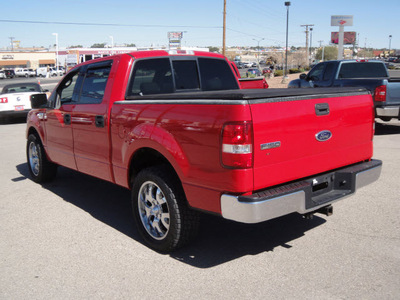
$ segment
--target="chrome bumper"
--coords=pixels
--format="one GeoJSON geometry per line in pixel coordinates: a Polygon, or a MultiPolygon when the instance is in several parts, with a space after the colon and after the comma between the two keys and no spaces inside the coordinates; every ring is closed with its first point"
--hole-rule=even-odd
{"type": "Polygon", "coordinates": [[[225,194],[221,195],[221,211],[224,218],[244,223],[256,223],[265,221],[295,212],[303,214],[315,211],[322,207],[329,205],[354,193],[357,189],[367,185],[375,181],[379,178],[381,172],[382,162],[378,160],[371,160],[373,161],[361,163],[334,171],[296,182],[274,188],[268,189],[249,196],[237,196],[225,194]]]}
{"type": "Polygon", "coordinates": [[[400,112],[399,106],[391,106],[393,107],[387,106],[389,107],[377,107],[376,109],[376,113],[377,117],[395,117],[399,118],[399,110],[400,112]]]}

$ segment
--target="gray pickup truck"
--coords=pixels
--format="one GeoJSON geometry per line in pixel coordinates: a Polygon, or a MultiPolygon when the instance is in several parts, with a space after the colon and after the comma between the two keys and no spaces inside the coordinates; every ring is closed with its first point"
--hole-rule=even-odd
{"type": "Polygon", "coordinates": [[[308,74],[301,74],[299,78],[290,82],[288,86],[290,88],[347,87],[363,87],[369,90],[373,96],[375,111],[375,116],[385,121],[389,121],[393,118],[400,119],[400,78],[390,78],[388,71],[384,63],[380,61],[366,60],[336,60],[330,61],[322,62],[313,67],[308,74]]]}

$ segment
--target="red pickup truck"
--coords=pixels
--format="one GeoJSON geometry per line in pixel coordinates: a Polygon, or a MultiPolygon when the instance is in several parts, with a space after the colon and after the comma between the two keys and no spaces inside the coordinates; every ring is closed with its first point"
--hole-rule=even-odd
{"type": "Polygon", "coordinates": [[[358,88],[242,90],[226,58],[215,53],[148,51],[116,55],[84,63],[73,68],[59,83],[48,99],[42,95],[31,96],[32,108],[27,119],[27,159],[30,173],[35,183],[53,179],[59,166],[67,167],[114,183],[132,190],[133,217],[146,244],[157,251],[168,252],[187,244],[195,234],[199,224],[199,211],[216,214],[228,219],[246,223],[257,223],[291,213],[308,214],[322,212],[328,215],[332,212],[331,204],[379,178],[382,162],[372,159],[374,127],[373,103],[369,92],[358,88]]]}

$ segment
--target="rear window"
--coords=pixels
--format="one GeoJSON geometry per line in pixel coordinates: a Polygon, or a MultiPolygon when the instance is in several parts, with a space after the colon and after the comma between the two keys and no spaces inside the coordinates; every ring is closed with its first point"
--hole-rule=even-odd
{"type": "Polygon", "coordinates": [[[201,79],[202,83],[202,90],[206,91],[223,90],[238,89],[238,85],[231,68],[225,60],[212,59],[206,58],[199,58],[198,60],[200,68],[201,79]]]}
{"type": "Polygon", "coordinates": [[[31,92],[37,92],[41,93],[42,92],[40,86],[37,84],[29,84],[29,83],[27,84],[16,85],[6,86],[4,87],[2,92],[3,94],[8,93],[12,93],[31,92]]]}
{"type": "Polygon", "coordinates": [[[169,57],[167,58],[146,59],[136,61],[128,89],[127,96],[140,96],[147,95],[162,94],[185,91],[209,91],[235,89],[239,88],[235,77],[230,66],[226,61],[221,59],[200,58],[190,57],[186,58],[178,57],[180,58],[169,57]]]}
{"type": "Polygon", "coordinates": [[[387,73],[386,68],[383,63],[363,62],[356,62],[352,63],[342,63],[339,74],[339,78],[363,78],[384,77],[388,77],[387,73]]]}

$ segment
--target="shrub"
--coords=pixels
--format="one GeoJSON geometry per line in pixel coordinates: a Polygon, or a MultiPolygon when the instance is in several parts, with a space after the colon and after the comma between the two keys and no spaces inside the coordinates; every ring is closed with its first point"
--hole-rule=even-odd
{"type": "Polygon", "coordinates": [[[301,71],[297,68],[291,68],[293,69],[289,69],[289,74],[299,73],[301,71]]]}
{"type": "Polygon", "coordinates": [[[283,70],[275,70],[274,75],[275,76],[282,76],[283,74],[283,70]]]}

